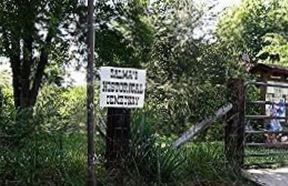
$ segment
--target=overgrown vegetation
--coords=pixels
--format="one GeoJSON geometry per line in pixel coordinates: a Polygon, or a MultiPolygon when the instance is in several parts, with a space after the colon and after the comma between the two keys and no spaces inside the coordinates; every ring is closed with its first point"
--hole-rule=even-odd
{"type": "MultiPolygon", "coordinates": [[[[268,51],[267,61],[276,53],[281,56],[280,62],[285,63],[286,19],[281,20],[277,17],[284,14],[283,10],[288,6],[286,0],[282,3],[271,0],[259,3],[244,0],[239,7],[224,15],[218,26],[216,40],[211,41],[195,37],[197,30],[203,23],[204,8],[195,1],[185,1],[161,0],[150,3],[140,0],[118,2],[101,0],[96,4],[95,45],[95,66],[99,67],[104,65],[143,68],[147,69],[148,77],[145,105],[143,109],[132,110],[131,136],[128,157],[123,157],[125,166],[125,185],[240,185],[250,185],[240,175],[235,173],[226,160],[222,143],[224,123],[219,120],[194,141],[179,149],[172,149],[171,144],[176,137],[200,120],[212,114],[217,109],[227,103],[229,93],[226,89],[227,80],[232,77],[248,78],[238,56],[247,50],[252,60],[263,59],[268,51]],[[263,16],[269,22],[258,22],[258,16],[263,16]],[[274,20],[280,21],[275,27],[274,20]],[[241,9],[247,5],[248,11],[241,9]]],[[[10,80],[5,74],[0,76],[0,185],[86,185],[86,180],[86,88],[82,86],[69,86],[63,84],[67,66],[84,66],[81,62],[85,49],[86,6],[73,0],[57,1],[37,1],[33,4],[23,5],[17,1],[0,2],[0,54],[9,58],[12,69],[12,85],[8,84],[10,80]],[[76,42],[78,49],[69,53],[69,46],[76,42]],[[23,16],[18,20],[14,15],[23,15],[28,12],[27,17],[23,16]],[[48,32],[42,36],[42,29],[48,32]],[[73,36],[80,40],[73,41],[73,36]]],[[[111,179],[111,173],[106,171],[106,109],[98,108],[98,91],[95,100],[96,105],[95,160],[95,173],[99,184],[108,185],[111,179]]],[[[258,92],[253,90],[248,96],[257,98],[258,92]]],[[[251,112],[258,112],[257,108],[250,108],[251,112]]],[[[95,90],[99,89],[97,81],[95,90]]]]}
{"type": "Polygon", "coordinates": [[[251,148],[247,148],[246,151],[245,149],[247,156],[245,159],[245,166],[251,168],[277,168],[282,166],[286,166],[288,163],[288,155],[287,150],[283,149],[271,148],[269,149],[261,147],[256,147],[251,148]]]}
{"type": "MultiPolygon", "coordinates": [[[[35,117],[33,117],[33,123],[37,126],[35,132],[22,140],[20,146],[14,146],[13,141],[15,136],[6,135],[10,133],[4,130],[13,129],[13,120],[11,120],[11,114],[13,115],[12,95],[8,90],[5,96],[5,100],[9,102],[3,106],[1,118],[1,146],[0,171],[1,185],[44,185],[48,184],[71,185],[85,185],[86,173],[86,139],[85,130],[81,123],[85,116],[83,113],[85,107],[81,107],[81,104],[85,103],[85,96],[83,96],[83,100],[79,99],[86,90],[82,87],[69,88],[68,90],[50,87],[42,91],[39,98],[39,104],[35,109],[35,117]]],[[[172,138],[159,135],[153,126],[154,122],[149,116],[142,113],[134,112],[131,133],[131,145],[129,153],[127,157],[125,180],[126,185],[217,185],[228,185],[233,184],[237,185],[246,184],[244,180],[235,175],[227,163],[224,154],[222,144],[210,142],[206,143],[202,142],[191,143],[182,149],[172,149],[170,145],[173,140],[172,138]]],[[[96,156],[96,173],[98,182],[104,185],[108,184],[109,174],[105,169],[105,125],[98,125],[95,138],[96,156]]],[[[101,119],[99,111],[97,119],[101,119]]]]}

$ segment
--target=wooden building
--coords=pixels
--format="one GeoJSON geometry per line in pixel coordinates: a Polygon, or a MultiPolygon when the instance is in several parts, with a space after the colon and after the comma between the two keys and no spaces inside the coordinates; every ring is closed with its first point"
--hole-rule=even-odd
{"type": "MultiPolygon", "coordinates": [[[[285,85],[288,86],[288,68],[279,65],[269,64],[258,63],[254,65],[249,69],[249,72],[256,75],[258,81],[266,83],[277,84],[285,85]]],[[[261,100],[269,101],[273,101],[273,102],[278,99],[283,99],[287,104],[288,98],[288,89],[286,88],[278,88],[266,86],[262,86],[260,87],[261,95],[261,100]]],[[[262,114],[265,114],[265,104],[262,108],[262,114]]]]}
{"type": "Polygon", "coordinates": [[[278,66],[280,65],[269,64],[257,63],[257,64],[252,67],[251,67],[250,71],[252,74],[256,74],[259,78],[260,81],[265,82],[271,81],[275,82],[286,83],[288,84],[288,67],[278,66]]]}

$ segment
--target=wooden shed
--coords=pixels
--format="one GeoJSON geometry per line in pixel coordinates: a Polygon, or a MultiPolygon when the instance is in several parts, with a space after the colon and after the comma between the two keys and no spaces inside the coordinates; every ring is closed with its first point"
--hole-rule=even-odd
{"type": "MultiPolygon", "coordinates": [[[[281,84],[288,85],[288,67],[284,67],[279,65],[269,64],[257,63],[250,68],[249,72],[256,75],[257,77],[257,81],[264,82],[264,83],[281,84]]],[[[283,99],[287,104],[288,98],[288,89],[286,88],[273,88],[265,86],[261,86],[260,88],[261,92],[261,100],[269,101],[273,101],[273,99],[283,99]]],[[[265,104],[262,111],[262,114],[265,114],[265,104]]]]}
{"type": "Polygon", "coordinates": [[[252,74],[256,74],[262,82],[266,82],[270,81],[284,83],[288,83],[288,67],[284,67],[279,65],[269,64],[257,63],[257,64],[253,66],[250,70],[250,71],[252,74]]]}

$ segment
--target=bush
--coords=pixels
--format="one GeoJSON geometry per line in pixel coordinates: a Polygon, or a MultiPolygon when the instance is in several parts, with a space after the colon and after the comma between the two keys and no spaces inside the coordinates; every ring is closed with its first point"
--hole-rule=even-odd
{"type": "Polygon", "coordinates": [[[25,140],[24,146],[15,148],[13,146],[7,147],[7,146],[0,149],[1,156],[0,157],[0,185],[85,185],[85,177],[86,173],[85,160],[85,146],[84,137],[75,135],[73,136],[67,136],[60,134],[56,134],[38,133],[25,140]]]}
{"type": "Polygon", "coordinates": [[[14,108],[13,101],[12,90],[8,87],[1,90],[3,105],[2,103],[0,118],[0,178],[0,185],[85,185],[86,167],[86,143],[85,136],[78,131],[81,131],[80,123],[86,118],[80,114],[85,114],[85,98],[83,95],[86,89],[79,87],[68,89],[52,87],[46,87],[41,91],[38,102],[34,108],[32,113],[25,110],[20,111],[14,108]]]}
{"type": "Polygon", "coordinates": [[[149,123],[145,123],[145,118],[141,118],[134,120],[132,127],[132,138],[130,150],[127,167],[128,173],[128,183],[132,185],[137,185],[141,184],[152,185],[170,184],[172,183],[177,184],[177,181],[181,180],[182,176],[181,174],[183,171],[181,170],[185,161],[185,159],[180,152],[176,150],[171,148],[167,141],[160,138],[152,129],[149,123]]]}
{"type": "Polygon", "coordinates": [[[37,117],[37,121],[39,122],[39,126],[38,130],[49,131],[60,131],[58,130],[64,131],[67,133],[73,133],[71,132],[81,131],[86,120],[86,97],[85,95],[86,91],[85,87],[81,87],[63,88],[54,87],[50,86],[51,87],[45,87],[41,92],[37,103],[34,110],[34,117],[37,117]]]}
{"type": "MultiPolygon", "coordinates": [[[[21,140],[21,146],[15,146],[10,143],[1,143],[2,147],[0,150],[0,185],[85,185],[86,175],[86,137],[83,133],[81,124],[85,119],[85,96],[82,96],[85,91],[83,87],[70,88],[68,89],[47,87],[42,90],[37,104],[34,109],[33,117],[30,118],[35,130],[29,135],[21,140]]],[[[158,133],[159,128],[154,127],[159,118],[155,118],[159,114],[152,109],[148,109],[143,111],[134,111],[131,127],[131,137],[130,150],[125,162],[125,185],[192,185],[233,184],[242,185],[242,180],[235,176],[225,160],[222,145],[218,143],[192,143],[182,149],[173,149],[170,145],[173,139],[170,134],[168,137],[158,133]]],[[[105,120],[98,119],[97,131],[95,137],[96,161],[95,172],[100,184],[107,185],[110,174],[105,170],[105,120]]],[[[9,135],[8,142],[15,140],[14,135],[23,130],[15,125],[15,110],[13,110],[12,97],[11,91],[3,91],[5,99],[5,103],[2,110],[0,125],[0,135],[9,135]]]]}
{"type": "MultiPolygon", "coordinates": [[[[161,136],[157,134],[149,122],[145,117],[138,115],[134,115],[134,116],[131,128],[131,143],[129,155],[125,159],[126,161],[125,166],[125,185],[228,185],[250,185],[244,179],[233,173],[233,169],[228,164],[224,154],[223,144],[214,142],[208,143],[191,143],[181,149],[175,149],[171,147],[172,139],[161,136]]],[[[103,171],[97,173],[106,178],[102,180],[104,185],[105,185],[110,174],[102,170],[103,171]]],[[[101,160],[97,161],[103,166],[106,162],[101,160]]]]}

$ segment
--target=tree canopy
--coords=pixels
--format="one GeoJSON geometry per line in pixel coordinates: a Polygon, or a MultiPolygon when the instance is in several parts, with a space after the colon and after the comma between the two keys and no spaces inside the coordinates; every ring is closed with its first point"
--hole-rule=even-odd
{"type": "Polygon", "coordinates": [[[244,0],[241,4],[226,12],[218,25],[217,33],[220,41],[230,52],[235,58],[245,52],[249,53],[252,60],[262,60],[263,62],[270,63],[276,62],[283,65],[287,65],[288,55],[288,47],[287,43],[288,35],[288,16],[287,12],[288,4],[287,0],[280,1],[276,0],[264,0],[254,1],[244,0]]]}
{"type": "MultiPolygon", "coordinates": [[[[70,60],[69,48],[75,32],[77,17],[76,13],[79,9],[78,0],[26,0],[22,1],[14,0],[9,1],[1,0],[0,5],[0,55],[8,58],[11,65],[13,78],[14,103],[16,107],[24,108],[33,106],[35,104],[39,90],[45,77],[53,77],[57,72],[52,68],[46,72],[47,66],[60,65],[70,60]]],[[[56,81],[56,82],[62,79],[59,77],[56,81]]]]}

